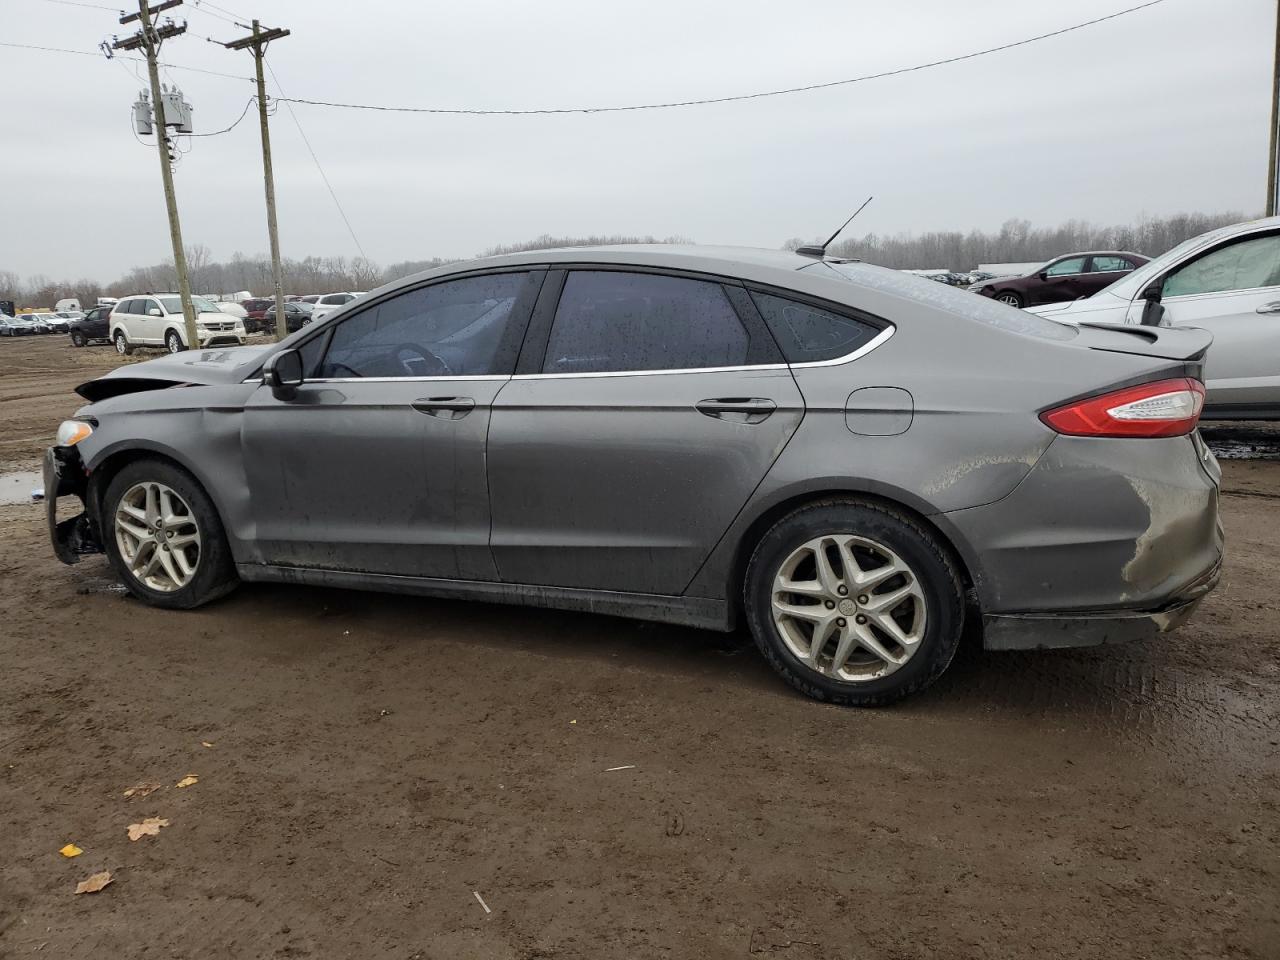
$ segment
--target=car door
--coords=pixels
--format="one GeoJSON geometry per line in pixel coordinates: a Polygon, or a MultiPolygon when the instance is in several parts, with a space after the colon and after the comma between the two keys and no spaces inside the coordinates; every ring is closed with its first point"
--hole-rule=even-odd
{"type": "Polygon", "coordinates": [[[139,333],[136,338],[131,335],[130,339],[143,344],[152,345],[162,345],[165,325],[165,318],[163,309],[157,300],[152,297],[134,301],[135,316],[134,321],[139,333]]]}
{"type": "Polygon", "coordinates": [[[277,399],[266,385],[255,391],[244,410],[243,455],[261,563],[413,577],[490,580],[496,577],[488,545],[490,518],[485,466],[485,445],[492,401],[512,372],[530,311],[543,275],[540,269],[524,268],[442,279],[385,296],[300,343],[305,380],[291,399],[277,399]]]}
{"type": "Polygon", "coordinates": [[[501,580],[518,583],[666,595],[680,595],[787,443],[804,415],[803,401],[795,381],[759,317],[736,312],[732,299],[746,294],[740,284],[654,271],[587,266],[549,273],[516,373],[495,400],[489,436],[488,475],[493,526],[491,544],[501,580]]]}
{"type": "Polygon", "coordinates": [[[1079,279],[1083,296],[1091,296],[1108,286],[1133,269],[1134,265],[1126,258],[1116,255],[1093,255],[1089,259],[1085,273],[1079,279]]]}
{"type": "MultiPolygon", "coordinates": [[[[1247,235],[1219,245],[1178,265],[1159,279],[1165,324],[1202,327],[1212,332],[1214,339],[1205,361],[1206,401],[1211,406],[1234,405],[1243,408],[1263,407],[1280,411],[1280,232],[1247,235]]],[[[1139,323],[1145,302],[1140,297],[1130,306],[1128,321],[1139,323]]]]}
{"type": "Polygon", "coordinates": [[[1044,278],[1029,290],[1026,305],[1033,305],[1074,300],[1083,295],[1086,257],[1070,257],[1051,264],[1042,272],[1044,278]]]}

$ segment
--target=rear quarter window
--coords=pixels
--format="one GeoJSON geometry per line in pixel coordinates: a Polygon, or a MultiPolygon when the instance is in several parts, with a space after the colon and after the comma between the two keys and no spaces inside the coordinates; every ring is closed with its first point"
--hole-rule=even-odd
{"type": "Polygon", "coordinates": [[[870,323],[791,299],[759,291],[751,291],[751,297],[789,363],[820,362],[838,359],[857,350],[876,336],[881,330],[870,323]]]}

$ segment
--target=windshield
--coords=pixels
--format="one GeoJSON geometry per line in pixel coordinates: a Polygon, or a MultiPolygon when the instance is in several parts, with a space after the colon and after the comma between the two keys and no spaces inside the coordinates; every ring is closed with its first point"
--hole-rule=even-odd
{"type": "Polygon", "coordinates": [[[1140,291],[1153,279],[1193,250],[1212,243],[1217,240],[1240,232],[1239,225],[1232,225],[1191,238],[1182,242],[1165,253],[1125,275],[1099,292],[1096,296],[1106,293],[1128,300],[1134,300],[1140,291]]]}
{"type": "MultiPolygon", "coordinates": [[[[191,298],[194,309],[197,313],[218,312],[217,308],[213,303],[202,297],[194,296],[191,298]]],[[[161,297],[160,299],[166,311],[171,314],[182,314],[183,310],[180,297],[161,297]]]]}
{"type": "Polygon", "coordinates": [[[947,285],[894,270],[857,263],[832,263],[823,261],[822,265],[841,278],[868,288],[914,301],[1006,331],[1051,340],[1071,340],[1078,334],[1074,326],[1030,313],[947,285]]]}

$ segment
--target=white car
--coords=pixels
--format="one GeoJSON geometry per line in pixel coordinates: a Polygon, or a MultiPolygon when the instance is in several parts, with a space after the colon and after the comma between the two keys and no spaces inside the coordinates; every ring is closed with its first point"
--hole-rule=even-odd
{"type": "Polygon", "coordinates": [[[320,296],[315,302],[310,322],[317,322],[340,307],[363,295],[363,291],[351,292],[333,293],[320,296]]]}
{"type": "Polygon", "coordinates": [[[1066,322],[1200,327],[1209,331],[1214,338],[1205,360],[1206,404],[1202,419],[1280,419],[1280,216],[1223,227],[1188,240],[1088,298],[1027,308],[1030,312],[1066,322]]]}
{"type": "Polygon", "coordinates": [[[225,314],[244,320],[247,316],[247,312],[241,304],[230,301],[219,301],[215,303],[217,309],[225,314]]]}
{"type": "Polygon", "coordinates": [[[59,333],[66,333],[69,329],[69,318],[66,318],[57,313],[49,312],[40,312],[27,315],[32,319],[36,320],[45,324],[52,332],[59,333]]]}
{"type": "MultiPolygon", "coordinates": [[[[162,346],[173,354],[188,348],[181,298],[176,294],[147,294],[121,298],[110,314],[110,337],[119,353],[128,355],[138,346],[162,346]]],[[[245,344],[246,335],[243,321],[222,312],[211,302],[201,297],[193,297],[199,347],[245,344]]]]}

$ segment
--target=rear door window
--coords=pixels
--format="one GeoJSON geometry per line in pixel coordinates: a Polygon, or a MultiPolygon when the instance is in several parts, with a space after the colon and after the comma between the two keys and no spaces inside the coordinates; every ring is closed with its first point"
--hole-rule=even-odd
{"type": "Polygon", "coordinates": [[[541,372],[555,374],[701,369],[739,366],[747,362],[752,341],[719,283],[654,274],[599,270],[572,270],[565,282],[547,343],[541,372]]]}
{"type": "Polygon", "coordinates": [[[880,332],[880,328],[864,321],[783,297],[753,290],[751,296],[789,363],[818,362],[834,360],[852,353],[870,341],[880,332]]]}
{"type": "Polygon", "coordinates": [[[1114,272],[1130,270],[1134,267],[1127,259],[1116,256],[1094,256],[1092,259],[1090,272],[1096,273],[1107,272],[1114,272]]]}
{"type": "Polygon", "coordinates": [[[342,321],[335,329],[317,375],[322,378],[427,378],[449,376],[510,375],[523,334],[523,316],[516,313],[517,300],[532,276],[525,271],[460,278],[408,291],[365,309],[342,321]]]}

